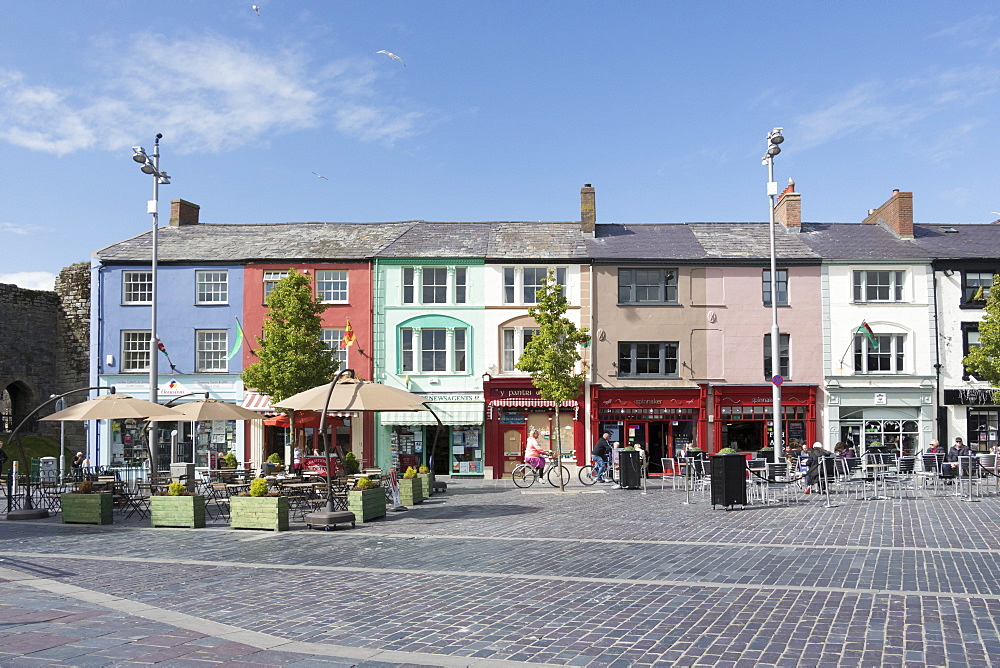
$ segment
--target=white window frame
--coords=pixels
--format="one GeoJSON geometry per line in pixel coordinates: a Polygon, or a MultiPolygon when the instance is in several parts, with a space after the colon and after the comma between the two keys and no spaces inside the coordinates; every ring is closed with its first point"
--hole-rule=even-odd
{"type": "Polygon", "coordinates": [[[640,267],[633,268],[618,268],[618,304],[679,304],[678,272],[676,268],[640,267]],[[641,288],[647,289],[655,286],[647,278],[645,283],[638,283],[637,272],[656,273],[656,279],[655,287],[659,292],[659,299],[641,299],[637,295],[641,288]],[[627,295],[622,294],[627,289],[627,295]],[[626,299],[622,299],[624,295],[626,299]]]}
{"type": "Polygon", "coordinates": [[[348,360],[348,348],[341,346],[346,328],[333,327],[333,328],[324,327],[321,331],[321,340],[331,351],[333,358],[340,362],[341,368],[344,368],[348,360]]]}
{"type": "Polygon", "coordinates": [[[153,273],[149,270],[122,271],[122,288],[121,303],[124,305],[149,305],[152,303],[153,281],[153,273]],[[139,287],[129,287],[131,286],[141,286],[139,287]],[[134,297],[141,297],[137,299],[134,297]]]}
{"type": "Polygon", "coordinates": [[[501,329],[502,360],[501,373],[520,373],[515,365],[533,336],[540,332],[538,327],[506,327],[501,329]]]}
{"type": "Polygon", "coordinates": [[[906,366],[906,334],[882,334],[876,333],[875,337],[878,342],[878,348],[873,350],[867,336],[860,334],[855,335],[853,348],[854,360],[854,375],[897,375],[909,373],[906,366]],[[890,369],[869,369],[869,362],[873,359],[884,359],[888,359],[890,369]]]}
{"type": "Polygon", "coordinates": [[[468,327],[435,327],[403,327],[399,329],[399,348],[400,352],[399,369],[400,373],[409,374],[443,375],[468,375],[469,346],[470,338],[468,327]],[[427,368],[425,352],[443,359],[444,369],[427,368]],[[438,346],[440,341],[431,340],[443,332],[444,338],[443,347],[438,346]],[[433,344],[428,349],[427,344],[433,344]]]}
{"type": "Polygon", "coordinates": [[[468,268],[464,266],[421,265],[401,267],[400,294],[400,303],[409,305],[423,304],[437,306],[459,305],[467,303],[468,293],[468,268]],[[445,279],[443,283],[439,282],[429,283],[424,280],[428,272],[443,272],[445,279]]]}
{"type": "Polygon", "coordinates": [[[347,270],[316,270],[315,275],[317,299],[323,303],[348,303],[349,289],[347,270]]]}
{"type": "Polygon", "coordinates": [[[196,305],[224,305],[229,303],[228,296],[228,270],[196,270],[196,305]]]}
{"type": "Polygon", "coordinates": [[[195,368],[197,373],[228,373],[228,361],[226,357],[228,350],[228,330],[222,329],[207,329],[205,330],[196,330],[195,335],[196,339],[195,368]]]}
{"type": "Polygon", "coordinates": [[[905,301],[905,294],[906,272],[902,270],[872,269],[868,270],[854,270],[852,274],[852,294],[854,303],[899,303],[905,301]],[[887,274],[888,283],[872,282],[873,274],[887,274]],[[872,290],[877,290],[886,288],[888,296],[884,298],[870,296],[872,290]]]}
{"type": "Polygon", "coordinates": [[[267,299],[274,288],[277,282],[289,275],[289,270],[265,270],[262,277],[263,285],[263,298],[262,303],[266,304],[267,299]]]}
{"type": "Polygon", "coordinates": [[[519,266],[507,266],[502,268],[502,303],[506,305],[537,305],[537,287],[541,283],[525,283],[525,269],[542,270],[544,277],[549,270],[554,272],[557,283],[562,287],[562,293],[565,297],[568,281],[568,268],[564,266],[523,265],[519,266]]]}
{"type": "Polygon", "coordinates": [[[150,364],[150,330],[121,330],[120,372],[125,373],[148,373],[150,364]]]}

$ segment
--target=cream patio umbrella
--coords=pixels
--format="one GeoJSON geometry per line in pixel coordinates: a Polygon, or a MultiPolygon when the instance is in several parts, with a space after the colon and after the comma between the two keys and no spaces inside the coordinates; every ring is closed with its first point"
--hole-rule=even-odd
{"type": "MultiPolygon", "coordinates": [[[[325,435],[326,412],[432,411],[425,403],[426,399],[404,390],[356,378],[352,369],[341,370],[331,383],[318,386],[276,402],[274,406],[292,410],[312,410],[321,412],[320,433],[325,435]]],[[[328,493],[327,507],[325,511],[315,511],[305,517],[308,526],[322,526],[327,529],[336,523],[344,521],[334,509],[332,490],[332,479],[329,440],[326,439],[325,447],[328,493]]],[[[343,462],[343,455],[337,447],[338,458],[343,462]]],[[[406,510],[400,504],[395,509],[406,510]]]]}
{"type": "Polygon", "coordinates": [[[171,408],[178,420],[189,421],[234,420],[263,420],[264,416],[258,413],[233,404],[213,399],[206,398],[177,405],[171,408]]]}
{"type": "Polygon", "coordinates": [[[139,419],[154,418],[159,421],[174,421],[180,418],[175,410],[155,403],[120,394],[107,394],[79,403],[40,419],[42,421],[82,421],[108,419],[139,419]]]}

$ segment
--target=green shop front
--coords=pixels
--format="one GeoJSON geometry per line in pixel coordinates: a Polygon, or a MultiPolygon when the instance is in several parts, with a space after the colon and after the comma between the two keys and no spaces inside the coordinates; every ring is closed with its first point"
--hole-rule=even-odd
{"type": "Polygon", "coordinates": [[[408,466],[432,465],[435,475],[482,477],[485,471],[484,461],[483,430],[484,411],[483,394],[479,392],[456,393],[415,393],[425,399],[431,411],[405,412],[383,412],[378,414],[379,423],[388,430],[388,464],[398,463],[399,471],[405,471],[408,466]]]}

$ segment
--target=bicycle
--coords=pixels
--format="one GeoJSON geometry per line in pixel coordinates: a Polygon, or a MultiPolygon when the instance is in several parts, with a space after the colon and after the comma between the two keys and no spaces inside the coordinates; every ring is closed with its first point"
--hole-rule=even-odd
{"type": "MultiPolygon", "coordinates": [[[[584,485],[589,486],[598,483],[598,477],[595,472],[595,468],[594,464],[589,464],[579,468],[578,474],[579,481],[584,485]]],[[[617,482],[615,475],[614,468],[611,463],[605,463],[603,473],[601,477],[602,479],[613,483],[617,482]]]]}
{"type": "Polygon", "coordinates": [[[540,478],[544,478],[551,486],[560,487],[560,476],[564,487],[569,481],[570,473],[566,466],[559,464],[551,457],[545,457],[546,463],[541,475],[533,466],[526,463],[521,463],[512,470],[511,477],[515,485],[520,488],[529,488],[540,478]]]}

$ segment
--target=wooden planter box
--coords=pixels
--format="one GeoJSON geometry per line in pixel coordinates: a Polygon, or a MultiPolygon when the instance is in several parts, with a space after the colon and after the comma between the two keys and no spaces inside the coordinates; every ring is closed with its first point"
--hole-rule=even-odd
{"type": "Polygon", "coordinates": [[[435,480],[435,475],[430,471],[429,473],[418,473],[418,479],[421,480],[423,488],[423,498],[429,498],[433,492],[433,488],[435,480]]]}
{"type": "Polygon", "coordinates": [[[151,522],[151,527],[178,527],[201,528],[205,527],[205,501],[203,496],[199,495],[192,496],[152,496],[150,500],[151,522]]]}
{"type": "Polygon", "coordinates": [[[89,494],[67,493],[61,495],[61,505],[62,523],[113,524],[113,494],[109,492],[96,494],[89,494]]]}
{"type": "Polygon", "coordinates": [[[405,506],[413,505],[421,503],[424,498],[423,489],[423,481],[419,478],[408,479],[404,478],[399,478],[400,502],[405,506]]]}
{"type": "Polygon", "coordinates": [[[259,529],[277,531],[289,530],[289,513],[288,498],[284,496],[272,497],[250,497],[234,496],[229,498],[230,504],[230,526],[234,529],[259,529]]]}
{"type": "Polygon", "coordinates": [[[365,490],[351,490],[347,491],[348,505],[348,510],[354,513],[357,522],[363,523],[386,516],[386,505],[385,490],[379,486],[365,490]]]}

